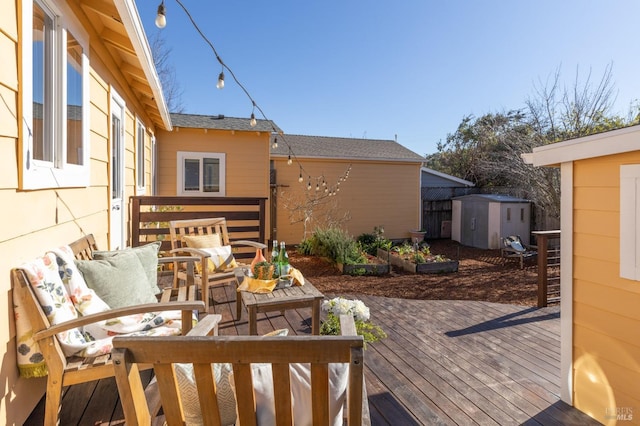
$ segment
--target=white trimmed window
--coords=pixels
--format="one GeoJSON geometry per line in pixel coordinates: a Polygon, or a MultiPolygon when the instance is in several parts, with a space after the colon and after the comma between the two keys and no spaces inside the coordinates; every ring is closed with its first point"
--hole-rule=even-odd
{"type": "Polygon", "coordinates": [[[146,190],[145,179],[145,141],[146,131],[145,127],[141,121],[137,120],[136,152],[136,166],[137,164],[136,172],[137,194],[141,195],[145,194],[146,190]]]}
{"type": "Polygon", "coordinates": [[[85,186],[89,184],[89,159],[88,155],[89,125],[89,83],[88,37],[64,2],[49,0],[36,0],[23,2],[23,106],[23,128],[21,178],[21,189],[31,189],[60,187],[85,186]]]}
{"type": "Polygon", "coordinates": [[[225,196],[226,191],[225,186],[225,153],[186,152],[177,152],[177,168],[178,172],[177,181],[177,195],[182,196],[225,196]]]}

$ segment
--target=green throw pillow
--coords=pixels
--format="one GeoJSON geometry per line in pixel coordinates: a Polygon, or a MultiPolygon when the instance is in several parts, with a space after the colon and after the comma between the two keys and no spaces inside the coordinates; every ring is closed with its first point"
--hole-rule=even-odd
{"type": "Polygon", "coordinates": [[[101,260],[127,253],[133,252],[137,255],[146,273],[150,289],[155,294],[161,293],[163,291],[157,286],[158,263],[158,252],[162,242],[156,241],[142,246],[131,248],[126,248],[121,250],[109,251],[94,251],[92,254],[94,260],[101,260]]]}
{"type": "Polygon", "coordinates": [[[149,285],[147,275],[137,255],[131,251],[127,251],[114,256],[99,260],[76,260],[75,263],[82,274],[89,288],[93,289],[100,298],[112,309],[146,303],[156,303],[157,299],[149,285]]]}

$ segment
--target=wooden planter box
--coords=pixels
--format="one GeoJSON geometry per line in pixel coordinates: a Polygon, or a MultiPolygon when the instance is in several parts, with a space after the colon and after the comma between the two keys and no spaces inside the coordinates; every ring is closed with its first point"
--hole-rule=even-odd
{"type": "Polygon", "coordinates": [[[390,254],[387,250],[378,249],[377,256],[385,261],[389,261],[390,264],[411,273],[418,274],[432,274],[456,272],[458,271],[459,262],[457,260],[453,260],[444,262],[430,262],[417,264],[403,259],[399,256],[390,254]]]}
{"type": "Polygon", "coordinates": [[[338,263],[337,266],[341,273],[347,275],[357,276],[362,275],[387,275],[390,271],[390,264],[346,264],[338,263]]]}

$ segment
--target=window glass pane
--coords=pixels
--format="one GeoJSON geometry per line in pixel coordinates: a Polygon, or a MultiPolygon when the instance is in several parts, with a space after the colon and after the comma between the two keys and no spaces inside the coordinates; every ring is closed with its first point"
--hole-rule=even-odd
{"type": "Polygon", "coordinates": [[[51,19],[38,4],[34,2],[33,7],[33,36],[32,40],[33,88],[33,121],[32,125],[33,155],[34,160],[53,161],[52,136],[47,130],[51,125],[51,117],[50,113],[52,109],[50,93],[50,86],[52,80],[51,65],[52,33],[53,23],[51,19]]]}
{"type": "Polygon", "coordinates": [[[137,145],[137,186],[141,188],[145,186],[145,129],[142,125],[138,124],[137,145]]]}
{"type": "Polygon", "coordinates": [[[184,191],[200,191],[200,160],[196,159],[184,159],[184,191]]]}
{"type": "Polygon", "coordinates": [[[112,188],[112,199],[121,199],[123,192],[123,186],[121,174],[121,153],[122,145],[121,136],[122,132],[120,119],[117,114],[112,114],[112,188]]]}
{"type": "Polygon", "coordinates": [[[203,158],[203,175],[204,173],[203,190],[205,192],[220,192],[220,160],[212,158],[203,158]]]}
{"type": "Polygon", "coordinates": [[[69,31],[67,34],[67,144],[67,155],[66,162],[70,164],[83,165],[83,115],[82,111],[83,107],[83,87],[82,52],[82,48],[78,42],[69,31]]]}

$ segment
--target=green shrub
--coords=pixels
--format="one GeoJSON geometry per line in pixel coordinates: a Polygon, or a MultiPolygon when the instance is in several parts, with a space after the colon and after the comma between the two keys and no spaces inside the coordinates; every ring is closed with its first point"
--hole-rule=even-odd
{"type": "Polygon", "coordinates": [[[311,240],[311,254],[331,259],[333,262],[347,264],[363,263],[366,259],[362,252],[357,242],[345,231],[339,228],[332,227],[325,229],[316,229],[311,240]]]}
{"type": "Polygon", "coordinates": [[[357,241],[360,245],[361,249],[368,254],[373,256],[377,256],[377,249],[380,248],[388,251],[392,245],[392,241],[384,237],[384,229],[382,226],[374,227],[374,233],[364,233],[357,237],[357,241]]]}

